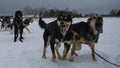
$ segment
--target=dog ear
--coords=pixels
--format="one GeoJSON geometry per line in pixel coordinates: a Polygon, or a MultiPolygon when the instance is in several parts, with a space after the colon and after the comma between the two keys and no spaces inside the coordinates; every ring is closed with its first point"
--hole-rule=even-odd
{"type": "Polygon", "coordinates": [[[65,19],[67,19],[72,22],[72,20],[73,16],[71,14],[67,14],[67,16],[65,16],[65,19]]]}

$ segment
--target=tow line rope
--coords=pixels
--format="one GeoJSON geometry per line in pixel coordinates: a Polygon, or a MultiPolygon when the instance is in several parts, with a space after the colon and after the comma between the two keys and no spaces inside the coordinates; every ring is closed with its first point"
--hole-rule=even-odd
{"type": "Polygon", "coordinates": [[[115,66],[120,67],[120,65],[114,63],[106,59],[97,53],[95,52],[97,51],[95,51],[91,48],[98,57],[111,64],[115,66]]]}

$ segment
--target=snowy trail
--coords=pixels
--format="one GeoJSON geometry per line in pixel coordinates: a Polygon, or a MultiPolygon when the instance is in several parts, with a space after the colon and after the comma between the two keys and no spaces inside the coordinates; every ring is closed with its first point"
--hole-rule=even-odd
{"type": "MultiPolygon", "coordinates": [[[[26,31],[24,31],[24,35],[23,35],[25,39],[24,40],[22,44],[18,39],[18,41],[14,43],[13,40],[13,35],[11,35],[9,31],[4,31],[6,32],[0,31],[0,68],[119,68],[107,63],[98,57],[97,58],[97,62],[92,61],[91,57],[91,53],[90,48],[86,45],[82,45],[82,50],[76,52],[80,55],[76,57],[75,58],[74,62],[70,62],[67,60],[62,61],[57,59],[55,63],[54,64],[51,60],[51,52],[50,47],[48,47],[47,52],[47,59],[45,59],[41,58],[42,54],[43,46],[43,38],[42,33],[43,35],[43,30],[39,28],[38,23],[38,19],[35,19],[33,23],[29,26],[29,30],[30,29],[32,33],[30,34],[26,31]]],[[[104,18],[104,30],[103,34],[100,34],[100,38],[99,41],[96,45],[96,52],[100,54],[102,56],[111,61],[115,63],[120,64],[120,18],[113,17],[111,18],[104,18]]],[[[73,21],[73,23],[80,21],[85,21],[88,19],[84,18],[74,18],[73,21]]],[[[47,23],[51,21],[55,20],[55,18],[44,18],[44,19],[47,23]]],[[[60,49],[60,53],[62,53],[63,49],[63,45],[60,49]]],[[[69,50],[68,57],[70,56],[70,52],[69,50]]]]}

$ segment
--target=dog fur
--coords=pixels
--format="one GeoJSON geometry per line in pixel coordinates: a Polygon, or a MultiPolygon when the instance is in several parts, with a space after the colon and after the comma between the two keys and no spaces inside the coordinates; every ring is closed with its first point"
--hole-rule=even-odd
{"type": "Polygon", "coordinates": [[[1,23],[1,30],[5,31],[10,29],[11,25],[10,17],[8,16],[4,16],[6,17],[2,20],[1,21],[2,25],[1,23]]]}
{"type": "Polygon", "coordinates": [[[72,36],[73,34],[70,28],[71,28],[72,20],[71,15],[62,15],[58,16],[56,20],[47,24],[43,21],[41,17],[39,19],[39,26],[44,29],[43,40],[44,38],[44,46],[42,58],[46,58],[46,50],[50,42],[50,45],[52,53],[52,60],[54,63],[56,58],[55,51],[56,50],[57,55],[59,59],[62,58],[61,59],[65,59],[68,52],[70,48],[70,46],[72,42],[72,36]],[[62,41],[64,44],[64,48],[65,48],[63,52],[63,56],[61,58],[61,56],[59,52],[59,48],[61,44],[62,41]],[[55,46],[56,43],[56,48],[55,46]]]}
{"type": "MultiPolygon", "coordinates": [[[[27,17],[29,18],[25,18],[23,22],[23,30],[26,29],[30,34],[31,32],[28,27],[30,24],[31,23],[33,23],[33,17],[27,17]]],[[[9,33],[13,34],[13,29],[14,31],[13,27],[13,23],[12,22],[11,28],[11,32],[9,33]]],[[[19,31],[18,33],[20,33],[19,31]]]]}
{"type": "Polygon", "coordinates": [[[28,27],[30,24],[30,22],[33,23],[33,17],[28,17],[30,18],[26,18],[23,22],[23,30],[24,28],[30,33],[31,33],[28,27]]]}
{"type": "Polygon", "coordinates": [[[73,38],[73,46],[71,50],[70,62],[71,61],[75,60],[74,59],[74,55],[76,55],[78,54],[74,51],[79,48],[76,47],[79,46],[81,50],[81,44],[87,44],[91,47],[92,57],[93,61],[96,61],[95,52],[94,54],[95,47],[95,43],[97,43],[99,38],[99,33],[102,33],[103,31],[102,24],[103,26],[103,18],[99,15],[94,15],[96,16],[91,16],[93,17],[89,18],[87,22],[83,22],[83,21],[78,23],[72,24],[71,29],[72,29],[74,33],[73,38]]]}

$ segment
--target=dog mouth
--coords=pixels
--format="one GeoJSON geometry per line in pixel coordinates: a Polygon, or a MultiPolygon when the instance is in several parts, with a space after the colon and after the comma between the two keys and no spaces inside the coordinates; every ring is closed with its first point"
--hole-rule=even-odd
{"type": "Polygon", "coordinates": [[[97,30],[100,32],[98,33],[103,33],[103,29],[101,25],[100,27],[97,27],[97,30]]]}
{"type": "Polygon", "coordinates": [[[99,33],[103,33],[103,21],[101,20],[99,21],[95,24],[96,26],[96,28],[99,33]]]}
{"type": "Polygon", "coordinates": [[[67,31],[69,28],[69,24],[61,24],[63,25],[59,25],[61,26],[59,27],[61,32],[63,33],[67,31]]]}

